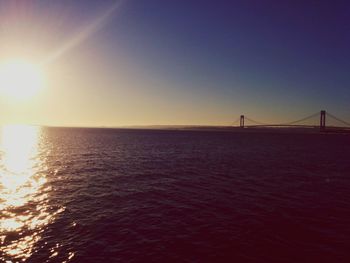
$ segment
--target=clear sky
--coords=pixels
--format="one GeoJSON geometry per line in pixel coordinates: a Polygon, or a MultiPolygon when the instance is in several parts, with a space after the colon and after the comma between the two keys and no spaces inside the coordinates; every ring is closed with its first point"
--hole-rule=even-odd
{"type": "Polygon", "coordinates": [[[19,102],[0,95],[0,123],[24,123],[65,126],[88,126],[163,125],[228,125],[242,113],[263,121],[288,121],[325,109],[345,119],[350,120],[350,3],[346,1],[262,1],[242,0],[234,1],[160,0],[90,1],[86,0],[40,1],[0,1],[0,61],[20,59],[41,65],[45,79],[45,87],[30,99],[19,102]]]}

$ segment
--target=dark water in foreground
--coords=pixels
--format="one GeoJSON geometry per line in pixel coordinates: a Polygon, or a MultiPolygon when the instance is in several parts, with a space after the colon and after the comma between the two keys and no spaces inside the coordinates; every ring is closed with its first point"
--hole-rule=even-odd
{"type": "Polygon", "coordinates": [[[349,262],[350,256],[350,136],[337,134],[280,134],[177,131],[157,131],[98,129],[82,129],[7,127],[2,130],[1,152],[0,203],[1,208],[0,221],[0,261],[55,262],[295,262],[349,262]]]}

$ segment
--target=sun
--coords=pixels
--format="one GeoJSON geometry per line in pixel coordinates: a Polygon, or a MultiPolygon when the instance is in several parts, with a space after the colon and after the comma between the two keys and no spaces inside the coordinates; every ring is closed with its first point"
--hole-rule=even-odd
{"type": "Polygon", "coordinates": [[[30,98],[37,94],[43,87],[44,83],[44,75],[41,68],[37,65],[26,61],[18,60],[13,60],[0,64],[0,90],[1,94],[13,99],[17,99],[21,100],[30,98]]]}

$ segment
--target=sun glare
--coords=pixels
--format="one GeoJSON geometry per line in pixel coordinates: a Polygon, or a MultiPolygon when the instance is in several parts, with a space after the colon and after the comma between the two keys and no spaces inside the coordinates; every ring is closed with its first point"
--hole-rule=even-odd
{"type": "Polygon", "coordinates": [[[34,64],[28,62],[17,60],[15,60],[0,64],[0,90],[2,94],[10,98],[17,99],[27,99],[32,97],[43,87],[44,83],[44,76],[42,71],[40,67],[34,64]]]}

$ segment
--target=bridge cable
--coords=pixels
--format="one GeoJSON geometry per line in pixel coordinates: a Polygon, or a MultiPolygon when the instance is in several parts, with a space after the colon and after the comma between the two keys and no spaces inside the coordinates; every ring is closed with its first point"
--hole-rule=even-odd
{"type": "Polygon", "coordinates": [[[339,118],[335,116],[328,112],[326,113],[328,117],[329,116],[334,119],[346,125],[346,126],[350,126],[350,123],[339,118]]]}
{"type": "Polygon", "coordinates": [[[246,117],[244,118],[247,119],[249,121],[259,125],[271,126],[275,126],[282,125],[280,126],[287,125],[292,125],[297,123],[300,122],[307,120],[319,115],[319,112],[318,112],[316,113],[315,113],[306,117],[299,119],[298,120],[285,123],[279,123],[275,124],[267,123],[256,121],[250,118],[246,117]]]}
{"type": "Polygon", "coordinates": [[[270,125],[272,124],[270,124],[257,121],[254,120],[245,116],[245,119],[249,121],[258,125],[268,125],[266,126],[270,125]]]}
{"type": "Polygon", "coordinates": [[[240,118],[238,118],[238,119],[231,123],[230,122],[230,126],[234,126],[236,123],[237,125],[240,120],[240,118]]]}
{"type": "Polygon", "coordinates": [[[298,120],[286,123],[280,124],[281,125],[292,125],[306,120],[310,119],[319,115],[319,112],[313,114],[298,120]]]}

